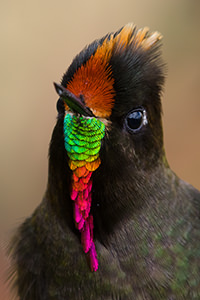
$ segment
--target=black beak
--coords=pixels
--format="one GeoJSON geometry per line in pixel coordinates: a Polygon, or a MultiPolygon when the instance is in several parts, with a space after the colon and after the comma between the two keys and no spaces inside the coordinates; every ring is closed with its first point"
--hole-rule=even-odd
{"type": "Polygon", "coordinates": [[[62,86],[56,83],[54,83],[54,88],[55,86],[56,91],[60,97],[69,107],[73,112],[78,113],[85,116],[94,117],[94,115],[91,110],[87,107],[85,105],[83,101],[83,99],[77,97],[72,93],[68,90],[62,86]]]}

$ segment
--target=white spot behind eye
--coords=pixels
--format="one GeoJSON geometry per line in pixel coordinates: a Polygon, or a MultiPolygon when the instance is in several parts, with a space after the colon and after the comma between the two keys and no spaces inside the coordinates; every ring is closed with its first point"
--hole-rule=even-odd
{"type": "Polygon", "coordinates": [[[146,110],[143,110],[143,125],[147,125],[148,123],[147,117],[146,110]]]}

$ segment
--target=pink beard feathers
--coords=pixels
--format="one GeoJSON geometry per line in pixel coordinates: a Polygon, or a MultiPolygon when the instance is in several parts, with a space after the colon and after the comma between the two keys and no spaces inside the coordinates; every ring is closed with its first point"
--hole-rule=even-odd
{"type": "Polygon", "coordinates": [[[91,178],[92,172],[88,171],[85,167],[78,167],[76,170],[76,173],[82,173],[83,169],[85,169],[84,176],[80,177],[76,176],[74,171],[72,178],[72,185],[71,198],[74,202],[74,215],[75,225],[77,229],[81,232],[81,243],[83,247],[84,253],[88,253],[90,264],[91,271],[96,271],[98,268],[98,263],[96,250],[95,245],[93,239],[93,217],[90,213],[91,204],[92,200],[91,194],[92,184],[92,180],[91,178]]]}

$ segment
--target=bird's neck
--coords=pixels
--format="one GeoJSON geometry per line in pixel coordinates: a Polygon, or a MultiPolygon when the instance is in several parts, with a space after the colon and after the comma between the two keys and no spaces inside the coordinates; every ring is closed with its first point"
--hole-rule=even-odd
{"type": "MultiPolygon", "coordinates": [[[[135,216],[133,215],[140,215],[140,212],[144,211],[146,206],[154,205],[154,202],[161,200],[162,191],[166,188],[166,183],[168,186],[168,173],[172,171],[161,162],[151,171],[145,171],[140,169],[134,171],[134,167],[130,165],[119,168],[119,170],[112,170],[110,175],[106,167],[105,174],[103,168],[103,163],[94,175],[93,188],[94,186],[93,195],[93,212],[96,228],[100,236],[110,235],[115,229],[120,227],[120,224],[126,224],[124,223],[135,216]]],[[[168,191],[171,187],[167,187],[168,191]]]]}
{"type": "MultiPolygon", "coordinates": [[[[163,154],[157,164],[150,168],[145,168],[138,163],[127,161],[110,159],[102,155],[102,162],[100,166],[92,175],[92,201],[91,212],[94,217],[94,233],[97,237],[108,236],[123,220],[127,220],[139,211],[144,209],[145,205],[149,205],[149,201],[159,201],[160,193],[157,191],[164,189],[163,182],[167,182],[166,177],[166,170],[170,171],[165,161],[165,155],[163,154]]],[[[67,155],[64,147],[63,130],[63,120],[59,119],[53,133],[50,147],[49,168],[49,175],[47,193],[47,197],[56,213],[63,219],[65,223],[69,226],[76,232],[74,224],[72,199],[70,197],[72,172],[69,168],[67,155]]]]}

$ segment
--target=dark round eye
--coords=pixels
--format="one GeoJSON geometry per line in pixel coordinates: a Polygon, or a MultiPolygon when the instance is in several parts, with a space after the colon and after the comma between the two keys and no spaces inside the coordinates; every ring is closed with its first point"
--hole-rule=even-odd
{"type": "Polygon", "coordinates": [[[128,114],[126,118],[126,126],[128,130],[132,132],[136,132],[140,130],[143,126],[147,124],[147,121],[146,110],[142,109],[135,109],[128,114]]]}

